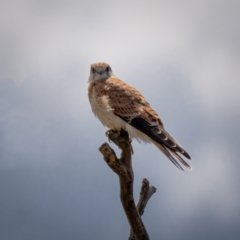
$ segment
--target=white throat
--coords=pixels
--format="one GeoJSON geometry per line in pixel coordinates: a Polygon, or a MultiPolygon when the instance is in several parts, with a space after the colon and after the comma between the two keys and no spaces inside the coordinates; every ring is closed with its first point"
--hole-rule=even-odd
{"type": "Polygon", "coordinates": [[[114,75],[112,72],[112,71],[107,72],[109,73],[105,72],[101,74],[100,74],[96,72],[94,73],[90,72],[90,77],[89,75],[88,83],[92,83],[93,82],[101,79],[105,79],[111,77],[115,76],[114,75]]]}

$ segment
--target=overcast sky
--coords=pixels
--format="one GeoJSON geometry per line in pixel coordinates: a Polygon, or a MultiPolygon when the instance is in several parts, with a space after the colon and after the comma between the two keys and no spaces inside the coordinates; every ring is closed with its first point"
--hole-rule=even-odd
{"type": "MultiPolygon", "coordinates": [[[[240,46],[240,19],[239,14],[240,4],[239,0],[163,1],[109,1],[2,0],[0,4],[0,240],[23,240],[128,239],[129,226],[120,202],[118,177],[107,166],[98,150],[99,146],[107,140],[104,134],[106,130],[92,113],[87,95],[87,84],[90,63],[104,61],[110,64],[116,76],[140,90],[162,118],[166,129],[191,154],[193,171],[180,172],[155,146],[134,142],[133,166],[135,175],[135,200],[137,201],[142,179],[146,178],[158,189],[147,205],[143,219],[151,239],[178,240],[233,240],[240,239],[240,173],[240,46]]],[[[119,153],[116,146],[110,145],[119,153]]]]}

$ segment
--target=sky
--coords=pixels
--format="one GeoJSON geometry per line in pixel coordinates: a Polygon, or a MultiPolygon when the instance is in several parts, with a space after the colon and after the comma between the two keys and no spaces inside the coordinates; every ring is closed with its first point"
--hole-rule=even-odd
{"type": "MultiPolygon", "coordinates": [[[[185,148],[193,159],[188,162],[194,170],[181,172],[154,146],[133,142],[134,196],[137,203],[142,179],[146,178],[158,189],[149,201],[143,216],[143,221],[151,239],[180,240],[226,240],[240,239],[240,176],[239,172],[240,114],[240,19],[239,14],[240,2],[236,0],[168,1],[121,1],[25,0],[3,0],[0,4],[0,240],[104,239],[128,239],[129,225],[120,202],[118,177],[105,163],[98,149],[107,139],[104,134],[107,129],[93,116],[88,99],[87,92],[90,64],[103,60],[110,64],[115,75],[143,93],[147,100],[159,114],[167,131],[185,148]]],[[[111,143],[111,147],[119,154],[119,150],[111,143]]]]}

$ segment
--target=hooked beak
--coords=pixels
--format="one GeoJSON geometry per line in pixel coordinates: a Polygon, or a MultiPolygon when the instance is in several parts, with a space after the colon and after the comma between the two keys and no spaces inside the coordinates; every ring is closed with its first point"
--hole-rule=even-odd
{"type": "Polygon", "coordinates": [[[98,72],[100,75],[105,71],[101,68],[99,68],[98,71],[98,72]]]}

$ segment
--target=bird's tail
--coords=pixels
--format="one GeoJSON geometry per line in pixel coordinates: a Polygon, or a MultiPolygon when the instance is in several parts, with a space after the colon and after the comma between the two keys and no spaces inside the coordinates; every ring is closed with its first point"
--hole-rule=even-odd
{"type": "Polygon", "coordinates": [[[177,160],[178,160],[186,167],[190,170],[192,169],[190,165],[183,160],[181,156],[180,156],[178,152],[177,152],[172,149],[166,147],[161,144],[154,141],[152,141],[155,146],[160,150],[161,150],[166,157],[179,169],[183,171],[184,171],[184,170],[177,160]]]}

